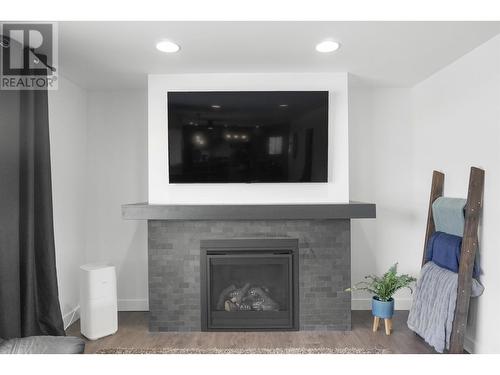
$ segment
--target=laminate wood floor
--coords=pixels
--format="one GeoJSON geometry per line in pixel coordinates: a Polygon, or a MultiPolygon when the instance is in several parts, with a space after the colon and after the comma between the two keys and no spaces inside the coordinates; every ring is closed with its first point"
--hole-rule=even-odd
{"type": "MultiPolygon", "coordinates": [[[[343,332],[305,331],[283,332],[165,332],[160,333],[148,331],[148,312],[118,312],[119,328],[116,334],[93,341],[87,341],[85,353],[94,353],[100,349],[121,348],[153,349],[158,348],[261,348],[290,347],[306,347],[310,348],[327,347],[343,348],[350,347],[372,349],[384,349],[392,353],[405,353],[409,354],[430,353],[436,352],[420,338],[407,328],[406,323],[408,311],[397,311],[393,319],[393,331],[390,336],[386,336],[383,327],[383,322],[377,333],[372,332],[372,317],[370,311],[352,311],[352,330],[343,332]]],[[[68,335],[80,336],[80,328],[78,320],[66,330],[68,335]]]]}

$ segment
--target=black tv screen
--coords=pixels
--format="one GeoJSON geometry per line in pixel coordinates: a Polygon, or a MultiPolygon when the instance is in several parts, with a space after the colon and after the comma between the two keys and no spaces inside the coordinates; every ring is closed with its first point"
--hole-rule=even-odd
{"type": "Polygon", "coordinates": [[[169,177],[170,183],[263,183],[286,182],[327,182],[328,170],[328,91],[247,91],[225,92],[168,92],[168,111],[169,177]]]}

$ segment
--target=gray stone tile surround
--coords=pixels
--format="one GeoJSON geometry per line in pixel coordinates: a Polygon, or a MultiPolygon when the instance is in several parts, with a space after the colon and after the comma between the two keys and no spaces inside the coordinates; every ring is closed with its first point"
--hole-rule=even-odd
{"type": "Polygon", "coordinates": [[[351,330],[351,303],[350,294],[344,291],[350,284],[350,219],[334,219],[332,220],[189,220],[185,221],[159,220],[148,220],[149,297],[150,315],[150,331],[201,331],[200,290],[200,241],[204,239],[259,238],[290,237],[299,239],[299,322],[300,330],[351,330]]]}

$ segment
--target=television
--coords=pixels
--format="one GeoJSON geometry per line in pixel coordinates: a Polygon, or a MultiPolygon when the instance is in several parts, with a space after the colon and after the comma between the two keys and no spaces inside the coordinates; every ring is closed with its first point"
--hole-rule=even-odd
{"type": "Polygon", "coordinates": [[[169,183],[274,183],[327,182],[328,176],[328,91],[234,91],[186,92],[167,92],[168,113],[169,183]]]}

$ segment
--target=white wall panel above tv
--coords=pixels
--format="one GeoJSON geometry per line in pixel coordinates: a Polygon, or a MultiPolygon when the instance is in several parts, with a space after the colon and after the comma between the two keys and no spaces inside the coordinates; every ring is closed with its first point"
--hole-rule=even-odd
{"type": "Polygon", "coordinates": [[[148,132],[149,204],[263,204],[336,203],[349,201],[348,144],[348,73],[290,73],[270,74],[192,74],[148,75],[148,132]],[[328,126],[328,182],[322,183],[231,183],[175,184],[169,183],[169,168],[167,95],[169,91],[329,91],[328,126]]]}

